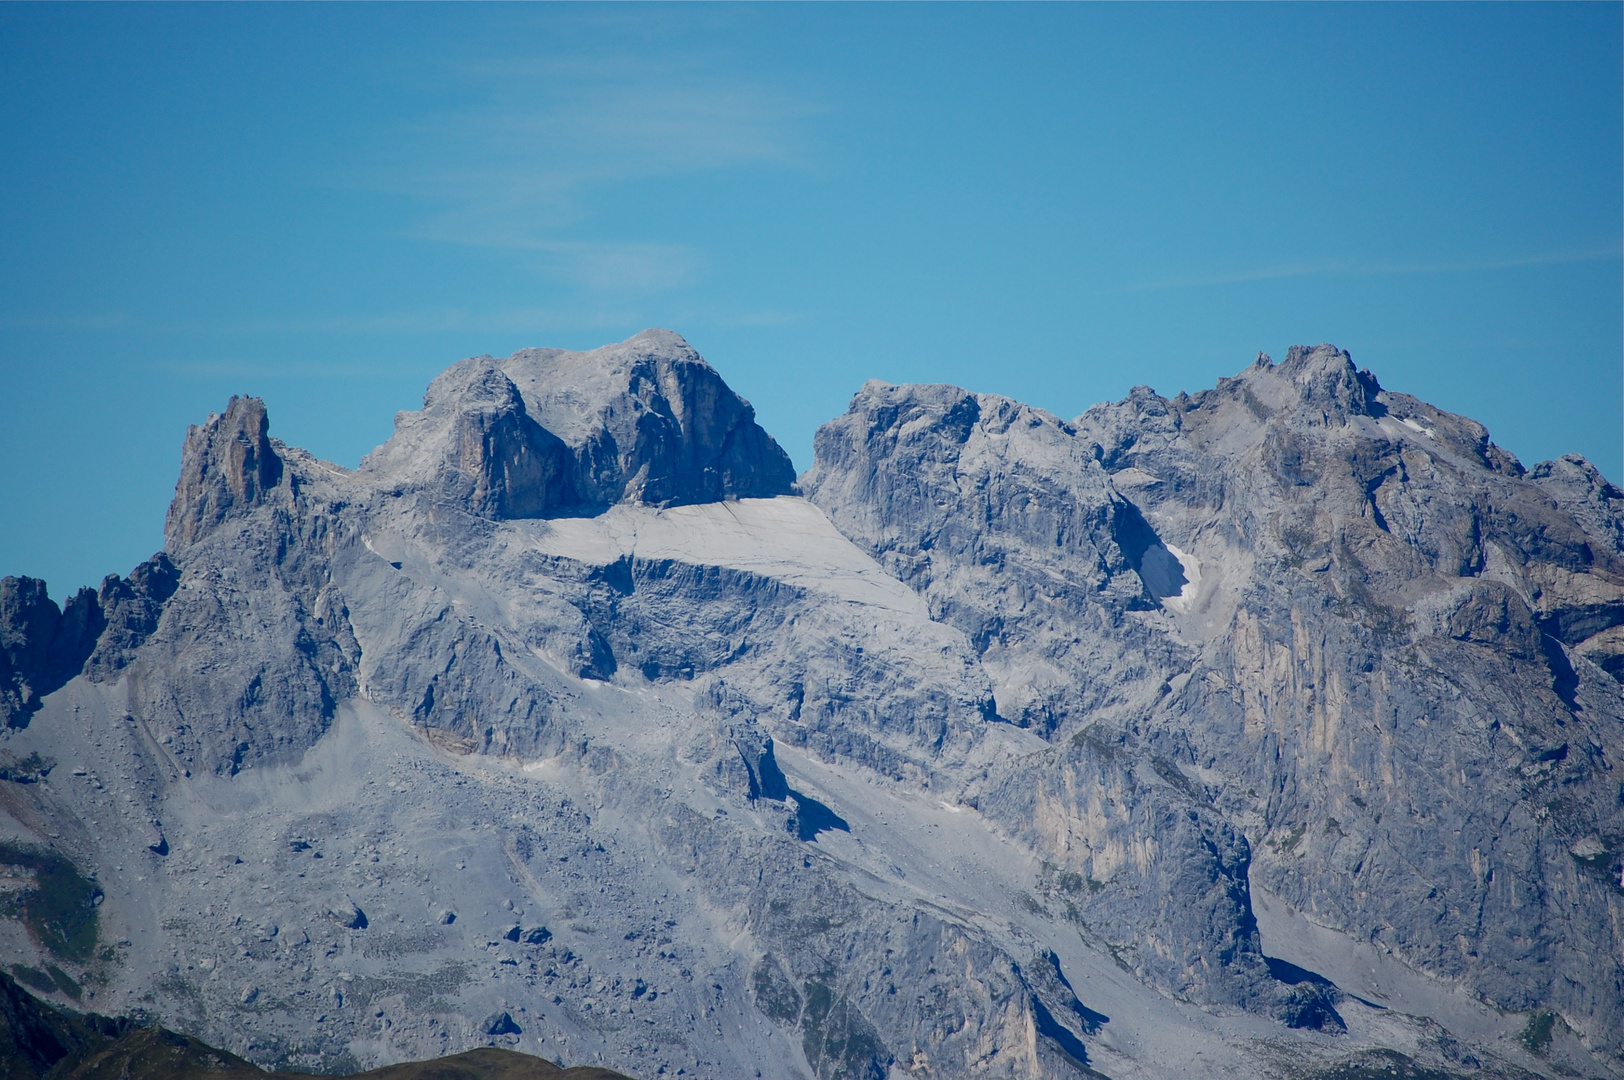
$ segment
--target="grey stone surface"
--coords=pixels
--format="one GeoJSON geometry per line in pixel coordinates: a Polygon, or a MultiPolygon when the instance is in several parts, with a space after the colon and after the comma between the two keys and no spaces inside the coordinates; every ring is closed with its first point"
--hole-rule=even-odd
{"type": "Polygon", "coordinates": [[[162,607],[178,584],[179,572],[162,551],[133,570],[127,579],[109,574],[98,591],[83,587],[60,608],[47,596],[46,583],[37,579],[9,577],[0,582],[0,725],[23,728],[44,697],[80,674],[101,679],[123,667],[136,648],[154,631],[162,607]]]}
{"type": "Polygon", "coordinates": [[[1619,930],[1624,918],[1620,655],[1624,656],[1624,497],[1580,458],[1523,469],[1476,425],[1387,390],[1333,348],[1296,349],[1192,398],[1144,390],[1069,422],[989,394],[869,383],[820,436],[799,498],[786,459],[714,371],[673,333],[652,331],[590,353],[535,350],[454,364],[359,470],[345,470],[273,440],[263,404],[244,397],[188,434],[164,554],[58,610],[25,578],[0,587],[0,691],[15,722],[0,735],[0,842],[54,852],[95,883],[97,947],[66,958],[16,919],[0,919],[5,955],[67,970],[102,1012],[139,1009],[262,1063],[340,1071],[492,1043],[640,1075],[815,1077],[1305,1076],[1381,1051],[1431,1068],[1489,1076],[1623,1075],[1619,930]],[[1518,1036],[1542,1011],[1561,1019],[1536,1054],[1518,1036]]]}
{"type": "Polygon", "coordinates": [[[44,580],[9,576],[0,581],[0,723],[9,728],[26,727],[44,695],[58,689],[79,672],[93,648],[100,629],[100,610],[93,591],[86,589],[69,600],[66,612],[50,599],[44,580]]]}
{"type": "MultiPolygon", "coordinates": [[[[1252,848],[1251,875],[1319,923],[1381,946],[1505,1009],[1553,1008],[1616,1055],[1624,1021],[1619,932],[1624,794],[1612,765],[1622,730],[1615,629],[1624,615],[1618,492],[1581,459],[1565,458],[1527,473],[1476,424],[1383,389],[1340,352],[1324,345],[1258,364],[1209,392],[1166,400],[1145,389],[1067,423],[1000,399],[945,389],[870,385],[818,436],[818,462],[802,486],[844,531],[921,592],[937,615],[965,629],[999,679],[999,709],[1014,722],[1098,747],[1118,745],[1237,828],[1237,845],[1252,848]],[[1123,568],[1133,564],[1118,502],[1131,501],[1148,528],[1146,551],[1175,550],[1189,591],[1177,596],[1139,565],[1140,596],[1123,568]]],[[[1091,815],[1072,810],[1051,833],[1050,850],[1092,878],[1110,836],[1073,835],[1091,815]]],[[[1094,774],[1064,788],[1072,805],[1135,812],[1143,800],[1107,797],[1114,784],[1094,774]]],[[[1012,809],[982,800],[983,811],[1029,830],[1042,801],[1023,765],[1012,809]]]]}
{"type": "Polygon", "coordinates": [[[396,436],[366,460],[363,469],[418,487],[427,484],[485,517],[522,518],[593,512],[622,501],[668,506],[791,493],[795,478],[789,458],[754,420],[754,412],[678,334],[651,329],[621,343],[586,352],[528,348],[500,361],[487,356],[466,360],[448,369],[431,384],[421,412],[398,415],[396,436]]]}

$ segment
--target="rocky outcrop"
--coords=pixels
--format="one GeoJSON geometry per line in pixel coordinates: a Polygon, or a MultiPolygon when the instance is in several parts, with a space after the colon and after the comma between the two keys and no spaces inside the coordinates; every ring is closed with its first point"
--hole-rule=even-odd
{"type": "Polygon", "coordinates": [[[788,494],[795,489],[791,460],[755,421],[754,412],[678,334],[663,330],[647,330],[621,343],[586,352],[539,349],[521,350],[500,364],[523,396],[533,417],[569,445],[577,458],[576,490],[583,505],[606,505],[628,500],[655,506],[671,506],[788,494]]]}
{"type": "MultiPolygon", "coordinates": [[[[1250,878],[1354,938],[1374,941],[1510,1010],[1546,1002],[1615,1050],[1620,1023],[1619,888],[1622,789],[1609,761],[1624,732],[1617,664],[1620,583],[1619,494],[1579,458],[1524,469],[1477,424],[1384,389],[1336,348],[1293,348],[1282,365],[1266,358],[1209,392],[1167,400],[1144,388],[1067,423],[994,397],[935,387],[864,387],[848,414],[819,430],[817,463],[802,485],[837,524],[973,639],[997,680],[1000,713],[1063,741],[1085,727],[1094,745],[1141,746],[1133,774],[1171,777],[1203,811],[1232,821],[1251,843],[1250,878]],[[1171,554],[1164,585],[1137,567],[1143,590],[1122,589],[1132,547],[1115,521],[1144,520],[1146,549],[1171,554]],[[1569,853],[1579,845],[1609,871],[1586,877],[1569,853]]],[[[1070,812],[1039,813],[1026,777],[982,803],[1073,873],[1084,874],[1117,828],[1153,851],[1155,790],[1094,804],[1119,783],[1094,775],[1050,782],[1073,802],[1070,812]]],[[[1239,892],[1222,909],[1236,928],[1249,916],[1239,892]]],[[[1207,939],[1187,922],[1190,943],[1207,939]]]]}
{"type": "Polygon", "coordinates": [[[165,525],[166,550],[173,554],[185,549],[234,512],[244,511],[260,503],[282,480],[282,461],[268,436],[269,422],[262,399],[233,396],[225,413],[212,415],[204,425],[189,428],[182,456],[181,474],[165,525]]]}
{"type": "Polygon", "coordinates": [[[402,484],[438,483],[436,495],[490,519],[540,517],[579,505],[575,481],[576,462],[568,447],[531,418],[516,387],[489,357],[480,357],[458,363],[434,380],[425,396],[423,411],[398,415],[396,437],[368,459],[366,468],[400,477],[402,484]]]}
{"type": "Polygon", "coordinates": [[[104,681],[114,677],[134,658],[136,651],[156,630],[164,606],[179,586],[181,571],[161,552],[136,568],[125,578],[108,576],[96,596],[99,621],[104,627],[84,665],[84,673],[93,680],[104,681]]]}
{"type": "Polygon", "coordinates": [[[660,507],[785,494],[794,490],[794,472],[788,457],[754,421],[754,412],[679,335],[651,329],[617,345],[584,352],[527,348],[502,361],[480,356],[455,365],[432,383],[421,412],[398,415],[396,436],[364,462],[364,470],[407,487],[430,483],[437,494],[486,517],[511,519],[594,513],[624,501],[660,507]]]}
{"type": "Polygon", "coordinates": [[[25,726],[43,697],[82,673],[102,679],[123,666],[136,648],[154,631],[160,611],[177,586],[180,573],[162,552],[133,570],[128,578],[109,575],[98,591],[83,587],[60,610],[46,593],[46,583],[37,579],[9,577],[0,582],[0,722],[12,728],[25,726]]]}
{"type": "Polygon", "coordinates": [[[68,601],[65,611],[49,598],[45,581],[26,577],[7,577],[0,581],[0,723],[13,728],[26,726],[43,696],[57,689],[80,672],[102,629],[102,614],[94,592],[85,588],[68,601]]]}

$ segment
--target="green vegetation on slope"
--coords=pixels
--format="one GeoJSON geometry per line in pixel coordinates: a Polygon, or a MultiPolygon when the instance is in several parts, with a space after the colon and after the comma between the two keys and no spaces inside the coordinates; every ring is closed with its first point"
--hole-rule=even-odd
{"type": "MultiPolygon", "coordinates": [[[[310,1074],[280,1072],[268,1074],[243,1059],[197,1040],[159,1027],[134,1027],[127,1021],[63,1012],[25,992],[13,978],[0,972],[0,1076],[8,1080],[264,1080],[268,1076],[299,1077],[310,1074]]],[[[482,1048],[438,1059],[393,1065],[359,1074],[365,1080],[628,1080],[624,1075],[597,1067],[562,1068],[543,1059],[499,1048],[482,1048]]]]}
{"type": "Polygon", "coordinates": [[[88,961],[94,953],[98,932],[97,906],[102,892],[93,882],[83,877],[71,861],[53,852],[8,842],[0,844],[0,864],[32,872],[33,884],[0,903],[0,915],[22,919],[36,941],[58,958],[82,963],[88,961]]]}

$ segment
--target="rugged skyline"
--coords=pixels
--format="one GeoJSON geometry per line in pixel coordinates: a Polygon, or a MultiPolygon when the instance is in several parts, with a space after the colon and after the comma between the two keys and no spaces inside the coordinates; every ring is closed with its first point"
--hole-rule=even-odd
{"type": "Polygon", "coordinates": [[[238,393],[263,398],[284,441],[349,468],[389,436],[391,420],[453,359],[546,344],[584,350],[652,326],[678,327],[751,404],[801,472],[813,464],[813,435],[866,380],[951,383],[1072,416],[1147,384],[1171,399],[1299,342],[1333,341],[1392,385],[1480,423],[1525,462],[1580,452],[1614,483],[1624,483],[1624,56],[1624,8],[1604,2],[1508,5],[426,6],[0,6],[0,343],[0,567],[49,581],[56,601],[159,548],[184,430],[238,393]]]}
{"type": "Polygon", "coordinates": [[[818,434],[815,466],[798,478],[746,403],[674,332],[652,330],[591,352],[534,350],[455,363],[355,471],[277,441],[262,401],[242,397],[189,431],[162,554],[58,609],[36,582],[8,577],[0,601],[4,854],[15,885],[0,941],[47,988],[107,1013],[139,1010],[255,1062],[347,1070],[491,1043],[651,1075],[782,1076],[1315,1076],[1409,1059],[1444,1076],[1624,1075],[1624,785],[1624,495],[1577,456],[1525,468],[1474,423],[1386,387],[1333,346],[1296,347],[1197,394],[1163,398],[1146,389],[1072,419],[955,386],[870,383],[818,434]]]}

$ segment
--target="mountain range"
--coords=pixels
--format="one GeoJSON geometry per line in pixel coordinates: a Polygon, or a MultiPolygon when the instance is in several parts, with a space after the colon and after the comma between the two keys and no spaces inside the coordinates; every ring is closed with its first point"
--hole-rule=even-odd
{"type": "Polygon", "coordinates": [[[162,553],[57,605],[37,579],[0,583],[0,948],[14,977],[58,1005],[160,1023],[262,1066],[344,1073],[490,1045],[646,1078],[1151,1077],[1624,1077],[1624,600],[1624,494],[1577,455],[1525,468],[1475,423],[1388,388],[1334,346],[1296,347],[1199,393],[1165,398],[1144,387],[1072,419],[957,386],[868,384],[816,436],[814,465],[802,475],[718,374],[678,334],[655,329],[588,353],[539,348],[452,364],[353,471],[273,439],[264,402],[243,396],[187,433],[162,553]]]}

